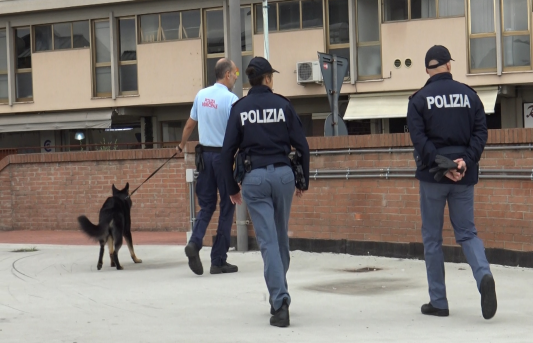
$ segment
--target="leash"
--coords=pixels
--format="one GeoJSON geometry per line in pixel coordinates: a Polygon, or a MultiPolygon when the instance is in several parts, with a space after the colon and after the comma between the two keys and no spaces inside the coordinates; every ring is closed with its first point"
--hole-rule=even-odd
{"type": "Polygon", "coordinates": [[[130,194],[129,194],[127,198],[131,198],[132,195],[146,182],[153,176],[167,163],[173,158],[177,155],[177,152],[176,152],[166,161],[158,168],[140,185],[130,194]]]}

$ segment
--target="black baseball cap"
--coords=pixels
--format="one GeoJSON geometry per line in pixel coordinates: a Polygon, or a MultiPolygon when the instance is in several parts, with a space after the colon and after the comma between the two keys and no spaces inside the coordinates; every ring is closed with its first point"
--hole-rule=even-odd
{"type": "Polygon", "coordinates": [[[251,72],[248,76],[249,79],[253,79],[263,75],[265,74],[269,74],[274,73],[274,72],[279,73],[277,70],[273,69],[271,65],[268,60],[262,57],[254,57],[249,63],[248,68],[253,68],[253,72],[251,72]]]}
{"type": "Polygon", "coordinates": [[[425,59],[425,65],[427,69],[433,69],[445,64],[451,60],[453,61],[450,54],[449,50],[445,47],[441,45],[435,45],[429,49],[426,54],[425,59]],[[430,66],[429,64],[431,60],[435,60],[439,63],[430,66]]]}

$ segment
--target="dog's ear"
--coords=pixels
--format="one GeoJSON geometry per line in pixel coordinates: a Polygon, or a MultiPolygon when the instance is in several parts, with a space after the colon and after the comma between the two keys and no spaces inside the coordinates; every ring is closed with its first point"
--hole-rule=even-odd
{"type": "Polygon", "coordinates": [[[127,182],[125,188],[124,189],[125,191],[129,191],[129,182],[127,182]]]}
{"type": "Polygon", "coordinates": [[[118,191],[114,184],[112,186],[112,193],[113,195],[117,193],[118,191]]]}

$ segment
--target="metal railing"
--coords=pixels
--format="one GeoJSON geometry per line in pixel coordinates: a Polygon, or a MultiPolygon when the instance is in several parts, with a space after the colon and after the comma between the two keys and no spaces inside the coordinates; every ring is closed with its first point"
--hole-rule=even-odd
{"type": "Polygon", "coordinates": [[[146,149],[169,148],[175,148],[180,142],[134,142],[132,143],[111,143],[83,144],[61,145],[50,146],[7,148],[0,150],[0,159],[8,155],[17,154],[32,154],[36,153],[59,152],[91,151],[104,151],[123,150],[146,149]]]}

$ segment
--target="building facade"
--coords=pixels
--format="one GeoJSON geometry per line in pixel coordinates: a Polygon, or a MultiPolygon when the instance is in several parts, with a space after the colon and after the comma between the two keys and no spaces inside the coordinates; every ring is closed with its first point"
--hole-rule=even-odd
{"type": "MultiPolygon", "coordinates": [[[[136,1],[132,0],[0,1],[0,148],[28,148],[27,152],[55,151],[53,147],[92,143],[179,142],[195,93],[214,82],[214,64],[219,57],[229,56],[229,30],[228,1],[208,0],[136,1]]],[[[484,103],[490,129],[529,127],[533,105],[533,85],[531,39],[532,0],[293,0],[289,1],[269,1],[268,16],[270,62],[281,73],[275,77],[275,91],[289,98],[300,115],[308,136],[324,136],[324,120],[331,111],[321,78],[317,52],[324,52],[348,58],[349,66],[342,88],[339,107],[350,135],[406,132],[407,97],[425,84],[427,77],[424,66],[425,51],[435,43],[447,46],[453,58],[452,71],[454,78],[475,88],[484,103]]],[[[242,0],[240,13],[242,70],[252,57],[264,55],[262,2],[242,0]]],[[[243,79],[244,95],[249,87],[243,79]]]]}

